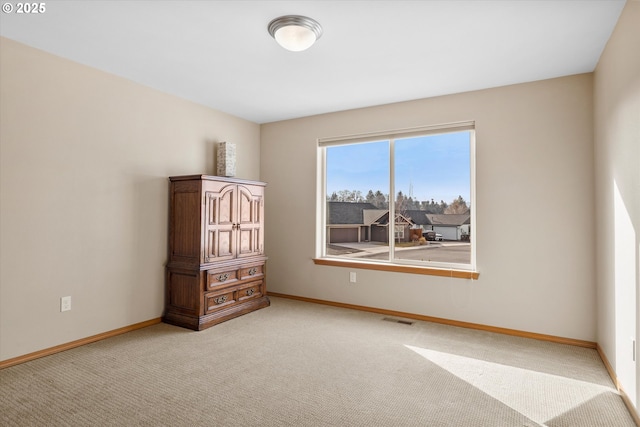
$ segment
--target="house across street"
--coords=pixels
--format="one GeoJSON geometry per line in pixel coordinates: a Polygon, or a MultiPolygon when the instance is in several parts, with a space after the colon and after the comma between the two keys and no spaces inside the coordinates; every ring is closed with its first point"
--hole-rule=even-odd
{"type": "Polygon", "coordinates": [[[467,241],[470,234],[470,213],[458,214],[432,214],[422,210],[404,210],[400,212],[396,212],[394,221],[390,221],[388,209],[379,209],[369,203],[341,202],[327,202],[327,244],[341,244],[355,242],[375,242],[388,243],[389,235],[389,226],[393,227],[393,232],[397,242],[412,242],[413,230],[432,231],[442,236],[442,240],[461,241],[467,241]]]}

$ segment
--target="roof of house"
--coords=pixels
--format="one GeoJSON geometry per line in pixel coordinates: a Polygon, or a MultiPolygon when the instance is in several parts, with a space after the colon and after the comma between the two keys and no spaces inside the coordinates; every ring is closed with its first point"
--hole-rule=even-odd
{"type": "Polygon", "coordinates": [[[327,202],[327,215],[329,224],[357,224],[361,225],[365,224],[363,212],[365,210],[377,210],[375,206],[369,203],[336,202],[327,202]]]}
{"type": "Polygon", "coordinates": [[[432,225],[429,219],[427,211],[421,210],[407,210],[402,212],[406,218],[410,218],[415,224],[420,225],[432,225]]]}
{"type": "Polygon", "coordinates": [[[465,224],[470,224],[470,213],[464,214],[427,214],[427,216],[432,225],[457,226],[465,224]]]}
{"type": "MultiPolygon", "coordinates": [[[[386,210],[377,210],[374,212],[369,212],[365,211],[365,218],[373,220],[371,222],[365,225],[369,225],[373,224],[386,226],[389,222],[389,211],[385,209],[386,210]],[[368,213],[372,213],[369,217],[368,213]]],[[[403,224],[401,223],[413,224],[413,221],[401,214],[397,213],[396,216],[396,224],[403,224]]]]}
{"type": "MultiPolygon", "coordinates": [[[[388,209],[377,209],[373,204],[367,203],[343,202],[327,202],[328,224],[335,225],[370,225],[374,223],[384,224],[388,223],[388,209]]],[[[398,214],[407,219],[411,223],[419,225],[430,225],[457,226],[465,224],[470,224],[470,214],[430,214],[420,210],[408,210],[398,214]]]]}
{"type": "Polygon", "coordinates": [[[366,225],[371,225],[372,223],[379,222],[380,218],[387,213],[388,213],[388,209],[365,209],[363,212],[363,217],[365,226],[366,225]]]}

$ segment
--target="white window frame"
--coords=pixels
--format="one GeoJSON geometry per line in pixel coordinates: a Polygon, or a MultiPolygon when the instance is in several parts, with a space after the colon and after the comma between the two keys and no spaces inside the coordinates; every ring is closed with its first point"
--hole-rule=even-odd
{"type": "Polygon", "coordinates": [[[394,231],[394,239],[404,239],[404,225],[394,225],[395,230],[394,231]]]}
{"type": "MultiPolygon", "coordinates": [[[[333,257],[326,253],[326,223],[327,219],[326,202],[326,148],[333,146],[388,140],[390,153],[390,195],[395,194],[394,181],[394,144],[397,139],[466,131],[470,131],[470,195],[471,251],[469,264],[433,262],[396,259],[394,252],[396,234],[394,225],[394,231],[390,231],[389,260],[358,260],[357,264],[387,264],[393,266],[413,266],[449,270],[476,271],[476,203],[476,152],[475,121],[466,121],[454,123],[433,125],[405,129],[332,137],[318,138],[318,156],[317,199],[316,258],[322,260],[335,260],[346,261],[353,265],[352,260],[341,257],[333,257]]],[[[395,204],[392,197],[389,204],[389,218],[395,218],[395,204]]]]}

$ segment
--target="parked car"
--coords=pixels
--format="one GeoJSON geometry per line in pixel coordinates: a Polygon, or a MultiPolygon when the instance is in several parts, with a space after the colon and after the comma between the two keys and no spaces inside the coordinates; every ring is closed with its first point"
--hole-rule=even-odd
{"type": "Polygon", "coordinates": [[[427,230],[422,233],[423,237],[428,241],[432,241],[436,240],[436,234],[435,232],[431,230],[427,230]]]}
{"type": "Polygon", "coordinates": [[[443,239],[442,234],[436,233],[435,232],[435,236],[434,240],[437,241],[442,241],[443,239]]]}

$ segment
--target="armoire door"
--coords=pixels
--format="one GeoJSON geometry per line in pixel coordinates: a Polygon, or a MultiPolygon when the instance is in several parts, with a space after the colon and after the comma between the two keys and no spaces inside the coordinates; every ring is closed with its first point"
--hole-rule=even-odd
{"type": "Polygon", "coordinates": [[[235,258],[237,249],[236,229],[237,205],[237,186],[233,184],[206,183],[216,185],[207,185],[204,192],[205,196],[205,209],[203,221],[204,223],[204,262],[206,263],[235,258]]]}
{"type": "Polygon", "coordinates": [[[264,206],[263,200],[264,188],[260,186],[252,186],[238,185],[238,213],[236,230],[238,234],[237,253],[237,257],[245,257],[259,255],[263,254],[264,236],[263,224],[264,206]]]}

